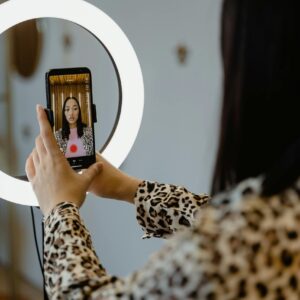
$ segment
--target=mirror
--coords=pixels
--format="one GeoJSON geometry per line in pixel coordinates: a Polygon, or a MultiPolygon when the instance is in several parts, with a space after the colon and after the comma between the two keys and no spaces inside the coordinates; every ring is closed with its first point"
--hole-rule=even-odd
{"type": "MultiPolygon", "coordinates": [[[[97,107],[97,115],[98,121],[95,125],[95,141],[97,150],[104,150],[117,124],[120,105],[120,94],[117,74],[109,55],[100,42],[91,34],[79,25],[63,20],[51,18],[36,19],[38,31],[43,37],[43,44],[38,63],[33,73],[25,77],[19,74],[11,64],[6,66],[6,71],[0,75],[0,81],[6,81],[3,94],[7,98],[6,102],[7,110],[15,113],[7,116],[7,123],[11,131],[11,142],[9,156],[13,156],[14,165],[10,166],[10,174],[15,176],[24,175],[24,168],[26,159],[33,147],[35,138],[38,133],[38,128],[35,116],[35,106],[38,102],[46,106],[45,74],[48,70],[54,68],[87,67],[91,70],[92,76],[93,100],[97,107]]],[[[0,37],[1,48],[6,48],[6,59],[11,60],[14,53],[18,53],[18,65],[25,65],[26,55],[22,55],[22,46],[18,43],[12,43],[13,27],[0,37]]],[[[29,40],[24,37],[20,40],[24,43],[29,40]]],[[[0,140],[4,140],[7,136],[0,136],[0,140]]],[[[0,55],[5,55],[0,50],[0,55]]]]}

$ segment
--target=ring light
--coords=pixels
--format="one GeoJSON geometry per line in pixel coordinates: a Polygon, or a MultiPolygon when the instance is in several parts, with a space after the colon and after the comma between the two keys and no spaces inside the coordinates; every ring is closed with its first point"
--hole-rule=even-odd
{"type": "MultiPolygon", "coordinates": [[[[119,76],[119,86],[121,90],[122,99],[122,103],[118,122],[113,134],[105,148],[102,155],[115,166],[118,167],[123,163],[131,149],[135,140],[141,123],[144,103],[144,88],[141,70],[137,57],[133,48],[127,37],[116,23],[111,18],[96,7],[82,0],[53,0],[49,1],[33,0],[9,0],[0,5],[0,34],[7,30],[13,26],[28,20],[38,18],[55,18],[64,19],[78,24],[86,29],[98,39],[109,52],[119,76]]],[[[38,203],[30,183],[20,180],[8,175],[0,170],[0,198],[19,204],[33,206],[37,206],[38,203]]]]}

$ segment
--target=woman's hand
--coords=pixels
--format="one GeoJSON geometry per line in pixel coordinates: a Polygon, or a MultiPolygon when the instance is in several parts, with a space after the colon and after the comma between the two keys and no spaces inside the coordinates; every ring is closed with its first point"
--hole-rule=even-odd
{"type": "Polygon", "coordinates": [[[87,190],[93,180],[101,171],[102,167],[101,163],[96,163],[91,166],[82,174],[76,173],[70,166],[62,153],[58,147],[43,107],[37,105],[37,116],[40,128],[40,134],[36,139],[36,145],[26,162],[26,173],[36,195],[41,209],[44,215],[49,214],[52,209],[59,203],[66,201],[75,203],[79,208],[85,199],[87,190]]]}
{"type": "Polygon", "coordinates": [[[96,158],[97,162],[102,163],[102,172],[97,175],[93,180],[88,190],[96,195],[100,197],[116,199],[125,201],[133,203],[135,193],[136,193],[138,186],[142,181],[142,180],[132,177],[128,175],[112,165],[106,160],[97,152],[96,158]]]}

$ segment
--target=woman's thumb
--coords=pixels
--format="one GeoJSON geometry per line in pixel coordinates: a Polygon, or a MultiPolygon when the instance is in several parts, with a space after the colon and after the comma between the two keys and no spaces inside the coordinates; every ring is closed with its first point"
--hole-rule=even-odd
{"type": "Polygon", "coordinates": [[[89,168],[84,171],[82,175],[85,177],[88,182],[88,186],[96,176],[100,174],[103,168],[103,163],[98,163],[100,162],[96,163],[95,163],[89,167],[89,168]]]}

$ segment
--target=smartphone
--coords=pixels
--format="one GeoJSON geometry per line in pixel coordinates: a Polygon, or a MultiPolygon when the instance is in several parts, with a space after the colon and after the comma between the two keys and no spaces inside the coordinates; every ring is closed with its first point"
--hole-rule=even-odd
{"type": "Polygon", "coordinates": [[[96,122],[96,111],[92,95],[92,81],[90,69],[84,67],[74,68],[51,69],[46,74],[46,82],[47,108],[53,116],[53,132],[59,147],[74,170],[78,170],[87,168],[95,162],[95,147],[94,122],[96,122]]]}

